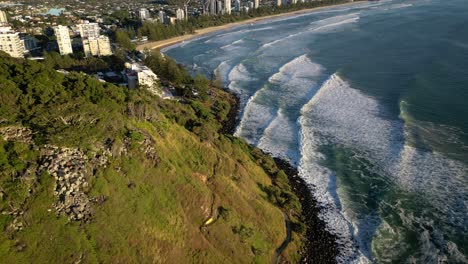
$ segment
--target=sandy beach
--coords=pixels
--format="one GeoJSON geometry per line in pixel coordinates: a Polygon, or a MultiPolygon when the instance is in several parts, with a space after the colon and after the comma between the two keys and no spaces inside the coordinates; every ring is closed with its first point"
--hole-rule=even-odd
{"type": "Polygon", "coordinates": [[[348,5],[356,3],[357,2],[351,2],[347,3],[330,6],[318,7],[299,10],[278,14],[254,18],[241,21],[218,26],[205,28],[197,30],[193,34],[189,34],[168,39],[158,41],[154,41],[142,44],[137,46],[137,50],[141,51],[147,49],[159,49],[185,41],[211,33],[222,30],[230,29],[230,28],[247,24],[255,23],[263,20],[286,16],[292,16],[300,14],[313,12],[327,8],[348,5]]]}

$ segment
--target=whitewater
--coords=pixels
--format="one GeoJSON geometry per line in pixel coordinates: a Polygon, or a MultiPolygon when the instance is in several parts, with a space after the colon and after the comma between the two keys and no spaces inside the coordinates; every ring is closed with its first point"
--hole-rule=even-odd
{"type": "Polygon", "coordinates": [[[287,160],[296,166],[322,208],[320,217],[326,222],[328,230],[337,236],[340,250],[337,261],[341,263],[468,263],[468,62],[468,5],[462,0],[446,1],[438,0],[388,1],[363,2],[345,6],[333,7],[310,13],[272,19],[215,33],[164,49],[165,53],[197,72],[208,75],[216,74],[240,100],[239,122],[235,135],[273,155],[287,160]]]}

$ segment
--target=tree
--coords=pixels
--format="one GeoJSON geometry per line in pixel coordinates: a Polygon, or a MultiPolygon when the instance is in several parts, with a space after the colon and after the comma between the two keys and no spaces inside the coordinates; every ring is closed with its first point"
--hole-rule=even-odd
{"type": "Polygon", "coordinates": [[[207,91],[209,86],[209,80],[200,74],[197,74],[194,79],[194,84],[196,88],[200,91],[207,91]]]}
{"type": "Polygon", "coordinates": [[[115,38],[117,43],[124,48],[128,50],[132,50],[134,49],[134,45],[132,44],[129,36],[127,32],[123,30],[118,29],[115,33],[115,38]]]}

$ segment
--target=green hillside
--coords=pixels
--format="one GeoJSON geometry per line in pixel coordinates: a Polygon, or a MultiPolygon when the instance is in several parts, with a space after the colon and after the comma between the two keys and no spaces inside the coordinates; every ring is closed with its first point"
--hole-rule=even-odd
{"type": "Polygon", "coordinates": [[[37,62],[17,60],[0,53],[0,263],[271,263],[278,248],[286,238],[285,211],[292,221],[293,237],[280,259],[295,263],[299,258],[305,229],[300,220],[301,207],[297,197],[291,192],[286,174],[277,167],[272,159],[238,139],[223,133],[234,99],[231,95],[204,82],[184,76],[186,83],[193,83],[193,87],[203,86],[204,95],[199,98],[186,98],[180,102],[159,99],[142,90],[129,90],[104,83],[80,73],[61,74],[37,62]]]}

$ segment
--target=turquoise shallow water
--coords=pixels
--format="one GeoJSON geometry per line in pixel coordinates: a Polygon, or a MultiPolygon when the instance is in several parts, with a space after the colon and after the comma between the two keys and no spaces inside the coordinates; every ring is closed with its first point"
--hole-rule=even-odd
{"type": "Polygon", "coordinates": [[[275,155],[286,158],[298,166],[301,175],[312,187],[314,195],[325,208],[321,216],[327,221],[329,230],[338,235],[341,247],[340,262],[419,263],[467,263],[468,245],[468,1],[415,0],[366,2],[330,8],[307,14],[264,21],[213,34],[170,48],[165,52],[194,71],[209,74],[215,73],[223,79],[230,90],[238,94],[242,103],[241,120],[235,134],[275,155]]]}

